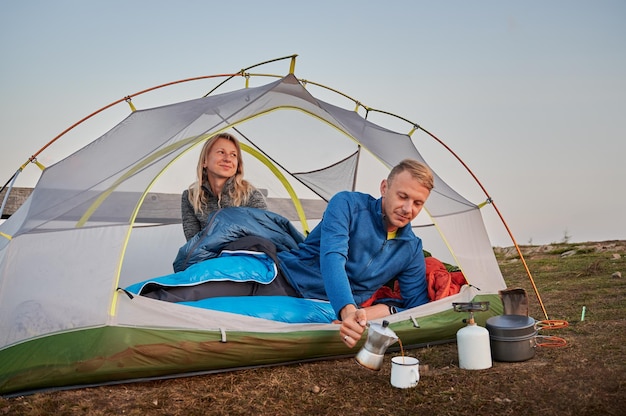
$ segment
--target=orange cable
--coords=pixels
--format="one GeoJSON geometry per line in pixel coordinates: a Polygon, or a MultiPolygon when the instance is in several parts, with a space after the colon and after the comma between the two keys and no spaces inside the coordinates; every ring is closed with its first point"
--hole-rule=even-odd
{"type": "MultiPolygon", "coordinates": [[[[539,347],[563,347],[567,345],[566,339],[560,337],[552,336],[537,335],[536,338],[539,338],[545,340],[545,342],[538,342],[535,344],[539,347]]],[[[543,320],[535,322],[539,330],[549,330],[560,329],[565,328],[569,326],[568,322],[564,320],[543,320]]]]}
{"type": "Polygon", "coordinates": [[[567,343],[565,339],[559,337],[553,336],[537,336],[544,339],[548,341],[546,342],[538,342],[537,341],[536,346],[541,347],[563,347],[567,345],[567,343]]]}
{"type": "Polygon", "coordinates": [[[536,323],[539,329],[551,330],[556,329],[560,329],[565,328],[569,326],[569,322],[562,320],[543,320],[536,323]]]}

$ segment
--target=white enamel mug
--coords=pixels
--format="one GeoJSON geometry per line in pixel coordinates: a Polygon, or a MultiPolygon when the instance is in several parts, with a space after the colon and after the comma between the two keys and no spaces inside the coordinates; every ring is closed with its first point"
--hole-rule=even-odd
{"type": "Polygon", "coordinates": [[[396,356],[391,359],[392,363],[391,372],[391,385],[398,388],[408,388],[415,387],[419,380],[419,361],[416,357],[396,356]]]}

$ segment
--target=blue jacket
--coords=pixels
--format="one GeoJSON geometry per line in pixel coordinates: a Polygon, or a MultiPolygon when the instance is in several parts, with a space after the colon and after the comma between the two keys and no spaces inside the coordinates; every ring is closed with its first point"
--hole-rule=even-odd
{"type": "Polygon", "coordinates": [[[287,219],[275,213],[266,210],[248,207],[226,207],[210,213],[207,220],[207,225],[180,248],[173,264],[174,271],[179,272],[194,264],[217,256],[226,245],[244,236],[258,236],[272,241],[278,251],[294,249],[304,238],[287,219]]]}
{"type": "Polygon", "coordinates": [[[411,308],[428,302],[425,266],[421,239],[414,235],[410,224],[398,230],[395,238],[388,241],[382,215],[382,199],[376,199],[369,195],[356,192],[340,192],[330,200],[322,220],[310,233],[297,249],[278,253],[281,269],[291,284],[303,297],[329,300],[336,313],[349,304],[359,305],[371,297],[374,292],[393,278],[398,277],[402,298],[401,309],[411,308]]]}

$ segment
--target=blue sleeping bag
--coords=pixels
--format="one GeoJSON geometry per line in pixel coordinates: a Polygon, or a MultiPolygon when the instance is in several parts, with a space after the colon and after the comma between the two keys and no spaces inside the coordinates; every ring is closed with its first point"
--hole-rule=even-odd
{"type": "Polygon", "coordinates": [[[248,296],[244,297],[217,297],[188,302],[180,302],[180,304],[207,309],[233,313],[289,323],[330,323],[336,318],[336,314],[328,301],[317,300],[283,296],[248,296]]]}
{"type": "Polygon", "coordinates": [[[277,275],[276,265],[267,253],[248,251],[223,251],[219,256],[195,264],[182,271],[143,281],[130,286],[125,289],[133,294],[143,294],[157,287],[193,286],[212,281],[235,281],[239,282],[254,281],[263,284],[270,283],[277,275]]]}
{"type": "MultiPolygon", "coordinates": [[[[254,281],[261,284],[268,284],[277,276],[277,266],[268,254],[260,252],[248,251],[223,251],[219,256],[202,262],[196,263],[182,271],[159,277],[146,280],[126,287],[126,291],[137,295],[141,295],[161,287],[189,287],[212,281],[254,281]]],[[[337,317],[329,302],[285,296],[245,296],[243,297],[214,297],[191,301],[183,301],[177,303],[195,307],[233,313],[289,323],[330,323],[337,317]]]]}
{"type": "Polygon", "coordinates": [[[179,272],[196,263],[218,256],[222,249],[230,243],[246,236],[255,236],[271,241],[275,246],[277,251],[291,250],[297,248],[299,243],[304,241],[304,237],[293,225],[289,220],[282,216],[273,212],[255,208],[245,207],[227,207],[211,213],[208,218],[206,227],[184,244],[179,250],[173,264],[174,271],[179,272]]]}

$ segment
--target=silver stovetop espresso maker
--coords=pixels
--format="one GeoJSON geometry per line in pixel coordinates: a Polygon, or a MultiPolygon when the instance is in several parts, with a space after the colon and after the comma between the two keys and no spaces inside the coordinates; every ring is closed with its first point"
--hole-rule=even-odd
{"type": "Polygon", "coordinates": [[[389,322],[385,320],[381,324],[367,322],[368,329],[367,338],[365,343],[361,349],[357,354],[355,358],[359,364],[369,369],[377,371],[381,369],[383,362],[385,353],[388,347],[398,341],[398,338],[394,331],[388,328],[389,322]]]}

